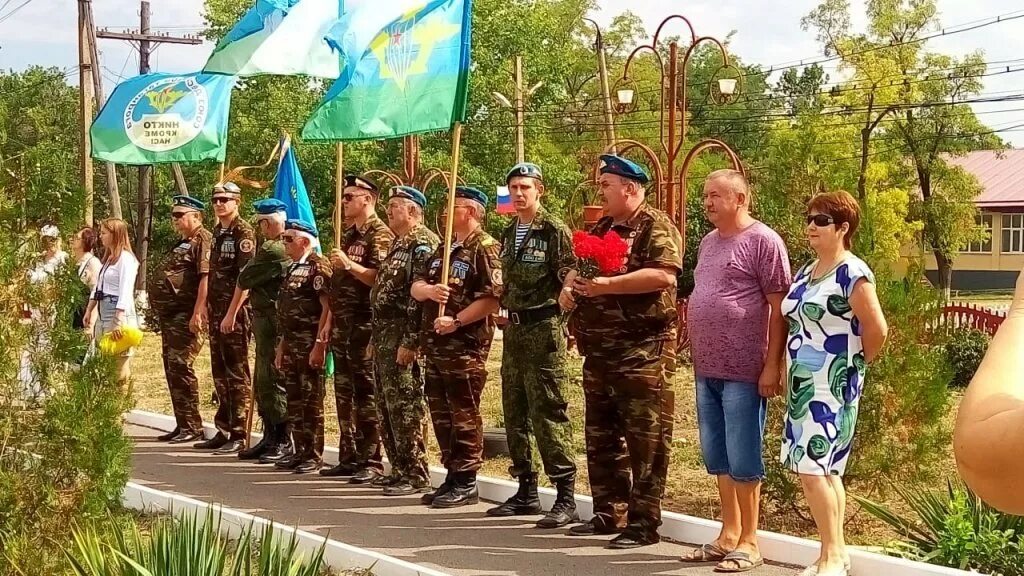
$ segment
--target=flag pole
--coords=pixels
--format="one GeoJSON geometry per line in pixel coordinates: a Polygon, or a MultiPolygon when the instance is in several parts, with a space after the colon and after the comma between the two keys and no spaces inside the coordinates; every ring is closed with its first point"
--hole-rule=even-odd
{"type": "MultiPolygon", "coordinates": [[[[453,240],[453,228],[455,197],[455,191],[458,181],[458,170],[460,154],[462,126],[461,122],[456,122],[454,126],[453,137],[452,164],[449,182],[449,191],[447,200],[446,223],[441,278],[440,284],[444,285],[448,284],[450,269],[451,248],[453,240]]],[[[438,317],[444,316],[445,304],[440,304],[438,317]]]]}
{"type": "Polygon", "coordinates": [[[336,186],[334,220],[334,244],[335,248],[339,248],[341,244],[342,220],[342,198],[344,186],[343,159],[344,155],[343,142],[337,142],[336,147],[336,186]]]}

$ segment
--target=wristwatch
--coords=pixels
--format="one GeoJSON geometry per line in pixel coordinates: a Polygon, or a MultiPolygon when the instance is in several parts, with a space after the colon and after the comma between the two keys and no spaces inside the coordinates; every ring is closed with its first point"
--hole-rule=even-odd
{"type": "Polygon", "coordinates": [[[351,271],[353,267],[353,265],[350,261],[345,264],[344,269],[346,271],[351,271]]]}
{"type": "Polygon", "coordinates": [[[453,320],[453,323],[456,329],[460,329],[463,325],[462,321],[456,316],[453,320]]]}

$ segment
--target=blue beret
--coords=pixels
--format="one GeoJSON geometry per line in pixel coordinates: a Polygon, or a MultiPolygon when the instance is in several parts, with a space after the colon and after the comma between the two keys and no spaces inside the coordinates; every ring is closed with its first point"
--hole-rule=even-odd
{"type": "Polygon", "coordinates": [[[365,189],[376,194],[378,193],[378,186],[371,181],[359,175],[350,174],[345,176],[344,181],[345,187],[357,187],[365,189]]]}
{"type": "Polygon", "coordinates": [[[514,177],[526,177],[533,178],[539,181],[543,182],[543,175],[539,166],[532,163],[520,163],[513,167],[506,175],[506,184],[514,177]]]}
{"type": "Polygon", "coordinates": [[[294,230],[312,235],[313,237],[318,238],[318,232],[316,228],[313,224],[302,220],[291,219],[286,221],[286,230],[294,230]]]}
{"type": "Polygon", "coordinates": [[[485,193],[474,187],[468,186],[457,186],[456,189],[455,194],[457,198],[462,198],[476,201],[486,208],[488,204],[488,197],[485,193]]]}
{"type": "Polygon", "coordinates": [[[268,198],[259,200],[253,203],[253,207],[257,215],[269,215],[281,212],[287,212],[285,203],[275,198],[268,198]]]}
{"type": "Polygon", "coordinates": [[[647,185],[650,180],[649,176],[641,166],[627,159],[614,155],[607,154],[599,156],[603,163],[600,169],[600,174],[612,174],[647,185]]]}
{"type": "Polygon", "coordinates": [[[204,211],[206,206],[203,202],[193,197],[181,195],[175,195],[172,199],[172,207],[182,207],[197,211],[204,211]]]}
{"type": "Polygon", "coordinates": [[[389,198],[404,198],[412,201],[420,206],[421,208],[426,206],[426,199],[423,193],[415,188],[407,186],[396,186],[391,188],[389,198]]]}

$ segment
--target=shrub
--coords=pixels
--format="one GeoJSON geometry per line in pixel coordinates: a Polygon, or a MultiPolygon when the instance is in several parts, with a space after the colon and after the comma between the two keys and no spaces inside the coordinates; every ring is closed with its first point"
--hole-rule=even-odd
{"type": "Polygon", "coordinates": [[[45,285],[28,285],[25,272],[32,259],[28,241],[10,234],[0,237],[0,276],[8,280],[0,292],[0,315],[12,319],[20,317],[22,303],[27,302],[50,315],[54,324],[45,330],[50,343],[38,346],[39,327],[12,322],[0,322],[0,348],[8,353],[0,355],[0,531],[3,535],[2,558],[12,565],[31,566],[34,574],[59,574],[64,563],[58,547],[69,539],[68,527],[75,521],[104,515],[120,506],[121,493],[128,477],[131,444],[122,431],[122,414],[129,406],[129,395],[117,384],[111,359],[93,354],[77,369],[87,345],[83,334],[72,328],[71,318],[80,296],[74,269],[70,265],[45,285]],[[36,398],[25,398],[19,378],[19,362],[23,349],[29,351],[29,363],[46,395],[36,398]]]}
{"type": "Polygon", "coordinates": [[[970,328],[955,328],[950,334],[945,349],[948,360],[954,371],[950,386],[960,388],[966,387],[976,372],[989,345],[989,338],[987,334],[978,330],[970,328]]]}
{"type": "MultiPolygon", "coordinates": [[[[939,465],[949,452],[950,436],[948,384],[952,377],[952,370],[946,357],[941,336],[933,333],[928,327],[936,325],[941,309],[936,292],[914,280],[888,281],[880,278],[877,284],[879,299],[889,324],[888,340],[882,355],[867,370],[851,457],[844,480],[847,485],[867,494],[884,494],[892,483],[927,480],[935,477],[939,465]]],[[[765,487],[771,506],[792,508],[807,519],[798,478],[784,469],[778,459],[785,408],[777,402],[769,411],[766,441],[767,477],[765,487]]],[[[919,277],[911,272],[906,277],[912,279],[919,277]]]]}
{"type": "Polygon", "coordinates": [[[933,491],[896,487],[895,490],[915,516],[909,517],[895,512],[887,507],[863,498],[855,497],[864,509],[896,530],[906,540],[887,547],[887,551],[894,555],[960,569],[1002,574],[1004,576],[1024,576],[1024,518],[1004,514],[988,506],[960,481],[949,482],[946,491],[933,491]]]}

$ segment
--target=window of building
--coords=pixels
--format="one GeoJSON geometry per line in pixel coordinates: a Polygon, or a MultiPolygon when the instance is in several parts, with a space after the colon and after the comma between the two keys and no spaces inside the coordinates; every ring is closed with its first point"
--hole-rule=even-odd
{"type": "Polygon", "coordinates": [[[992,253],[992,247],[993,216],[989,214],[975,214],[976,227],[986,233],[986,237],[983,240],[972,242],[961,250],[964,253],[992,253]]]}
{"type": "Polygon", "coordinates": [[[1024,214],[1002,214],[1002,236],[1001,253],[1024,253],[1024,214]]]}

